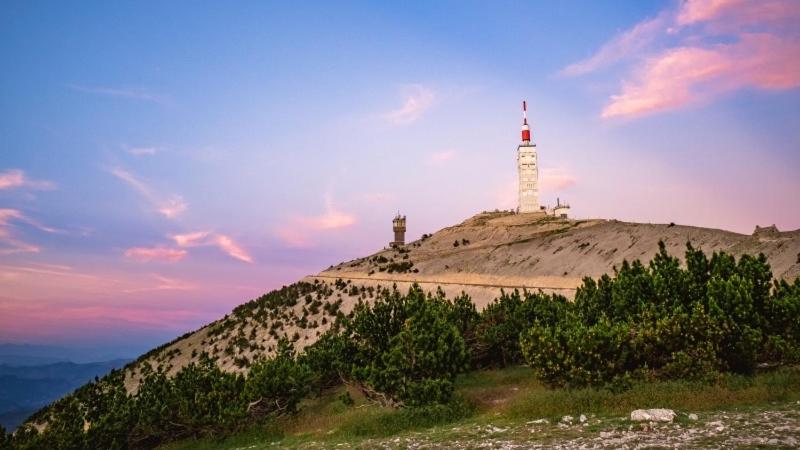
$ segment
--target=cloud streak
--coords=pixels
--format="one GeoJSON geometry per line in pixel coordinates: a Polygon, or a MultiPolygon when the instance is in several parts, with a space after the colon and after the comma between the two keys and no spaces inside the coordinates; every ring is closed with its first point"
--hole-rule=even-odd
{"type": "Polygon", "coordinates": [[[647,48],[663,31],[668,21],[667,13],[661,13],[655,18],[646,20],[614,38],[603,46],[593,55],[587,59],[570,65],[562,70],[561,74],[567,76],[577,76],[589,73],[634,56],[639,52],[647,48]]]}
{"type": "Polygon", "coordinates": [[[66,86],[75,91],[96,95],[120,98],[132,100],[150,102],[162,105],[165,105],[169,103],[165,97],[154,94],[146,90],[137,88],[124,88],[100,86],[88,86],[69,84],[66,86]]]}
{"type": "Polygon", "coordinates": [[[170,219],[174,219],[187,210],[188,206],[180,195],[172,195],[165,198],[155,192],[151,187],[129,172],[121,168],[112,168],[108,170],[112,175],[125,182],[142,196],[157,212],[170,219]]]}
{"type": "Polygon", "coordinates": [[[567,75],[582,75],[619,61],[624,57],[637,57],[637,62],[623,81],[620,91],[612,96],[601,112],[602,118],[635,117],[707,103],[724,94],[747,88],[766,90],[785,90],[800,87],[800,30],[795,26],[800,16],[800,3],[793,0],[691,0],[682,3],[676,11],[663,11],[657,19],[642,22],[605,45],[590,59],[568,66],[562,72],[567,75]],[[656,51],[650,51],[649,43],[659,41],[663,44],[674,43],[656,51]]]}
{"type": "Polygon", "coordinates": [[[38,190],[50,190],[55,188],[55,185],[49,181],[31,179],[27,176],[24,171],[17,169],[10,169],[0,173],[0,190],[5,190],[19,188],[28,188],[38,190]]]}
{"type": "Polygon", "coordinates": [[[155,155],[158,151],[158,149],[154,147],[135,147],[127,149],[127,153],[128,153],[134,156],[150,156],[155,155]]]}
{"type": "Polygon", "coordinates": [[[177,234],[170,236],[178,246],[186,248],[214,246],[232,258],[248,263],[253,263],[253,258],[246,250],[231,237],[223,234],[206,231],[200,231],[181,234],[177,234]]]}
{"type": "Polygon", "coordinates": [[[567,169],[559,167],[555,168],[542,168],[540,176],[540,190],[545,191],[560,191],[574,186],[577,182],[577,177],[567,169]]]}
{"type": "Polygon", "coordinates": [[[40,251],[39,247],[16,238],[12,230],[12,222],[24,223],[42,231],[49,233],[57,233],[61,230],[44,225],[37,221],[27,216],[17,209],[0,208],[0,255],[5,255],[19,253],[37,253],[40,251]]]}
{"type": "Polygon", "coordinates": [[[197,289],[197,286],[192,283],[182,280],[167,277],[157,274],[151,274],[151,278],[154,283],[149,286],[138,288],[127,289],[122,292],[129,293],[136,293],[154,291],[176,291],[174,290],[183,291],[197,289]]]}
{"type": "Polygon", "coordinates": [[[383,114],[384,119],[393,124],[397,125],[408,124],[416,121],[434,104],[436,96],[432,90],[420,84],[412,84],[404,87],[404,100],[403,105],[396,109],[383,114]]]}
{"type": "Polygon", "coordinates": [[[426,159],[426,164],[434,166],[441,166],[455,158],[457,156],[457,152],[453,149],[430,153],[426,159]]]}
{"type": "Polygon", "coordinates": [[[186,250],[162,247],[135,247],[126,250],[124,254],[127,258],[143,262],[157,261],[172,262],[176,262],[182,260],[187,254],[186,250]]]}
{"type": "Polygon", "coordinates": [[[351,227],[357,223],[357,218],[352,214],[339,210],[334,206],[332,198],[329,194],[324,194],[325,210],[322,214],[309,216],[302,216],[296,215],[291,218],[287,224],[279,225],[274,231],[276,236],[286,244],[292,247],[309,247],[313,245],[312,235],[318,234],[322,232],[332,231],[351,227]]]}

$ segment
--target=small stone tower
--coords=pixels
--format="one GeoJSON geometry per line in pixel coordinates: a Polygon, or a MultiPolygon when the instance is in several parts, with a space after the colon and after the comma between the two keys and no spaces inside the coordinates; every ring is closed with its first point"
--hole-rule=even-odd
{"type": "Polygon", "coordinates": [[[406,220],[406,216],[401,216],[399,212],[398,213],[393,220],[394,240],[390,244],[390,246],[395,247],[401,247],[405,245],[406,220]]]}
{"type": "Polygon", "coordinates": [[[518,196],[518,212],[523,213],[540,212],[539,202],[538,179],[538,159],[536,145],[531,143],[531,135],[530,128],[527,121],[527,111],[526,102],[523,100],[523,124],[521,130],[521,143],[518,147],[518,152],[517,159],[519,183],[518,196]]]}

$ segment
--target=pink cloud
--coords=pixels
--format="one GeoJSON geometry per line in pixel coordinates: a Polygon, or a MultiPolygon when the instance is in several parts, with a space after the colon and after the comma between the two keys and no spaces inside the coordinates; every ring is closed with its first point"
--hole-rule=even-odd
{"type": "Polygon", "coordinates": [[[304,248],[311,247],[312,243],[307,233],[302,231],[295,226],[287,225],[283,225],[275,228],[274,233],[280,240],[290,247],[299,248],[304,248]]]}
{"type": "Polygon", "coordinates": [[[192,232],[188,233],[172,235],[171,238],[175,240],[178,245],[183,247],[186,246],[191,246],[198,242],[203,241],[211,232],[192,232]]]}
{"type": "Polygon", "coordinates": [[[10,169],[0,173],[0,190],[19,188],[25,187],[40,190],[47,190],[54,189],[55,185],[49,181],[37,180],[31,179],[26,175],[24,171],[17,169],[10,169]]]}
{"type": "Polygon", "coordinates": [[[703,23],[710,23],[718,29],[739,29],[743,26],[779,23],[784,23],[800,17],[800,3],[795,0],[694,0],[684,2],[677,14],[676,23],[681,26],[703,23]]]}
{"type": "Polygon", "coordinates": [[[431,153],[426,159],[426,163],[429,165],[433,165],[435,166],[442,165],[456,157],[457,153],[456,151],[451,149],[452,150],[447,150],[436,152],[431,153]]]}
{"type": "Polygon", "coordinates": [[[620,92],[611,96],[601,114],[603,118],[634,117],[708,102],[721,95],[742,89],[786,90],[800,86],[800,28],[796,27],[800,15],[800,2],[793,0],[691,0],[683,2],[676,10],[669,9],[662,12],[657,18],[644,21],[603,46],[593,57],[567,67],[561,72],[572,75],[581,75],[628,57],[638,59],[630,74],[624,78],[620,92]],[[662,48],[653,52],[652,47],[662,48]],[[655,41],[660,45],[648,45],[655,41]]]}
{"type": "Polygon", "coordinates": [[[720,94],[749,86],[773,90],[800,87],[800,41],[790,40],[767,34],[743,34],[736,44],[719,44],[708,49],[691,47],[673,49],[649,60],[634,81],[625,82],[621,93],[613,96],[611,101],[602,112],[603,118],[634,116],[681,107],[706,101],[720,94]]]}
{"type": "Polygon", "coordinates": [[[228,255],[243,262],[252,263],[253,259],[245,249],[229,236],[222,234],[203,231],[172,235],[171,237],[179,247],[192,247],[215,246],[228,255]]]}
{"type": "Polygon", "coordinates": [[[15,237],[12,231],[12,222],[24,223],[42,231],[49,233],[57,233],[62,231],[45,225],[27,216],[17,209],[0,208],[0,254],[29,253],[37,253],[41,250],[38,246],[25,242],[15,237]]]}
{"type": "Polygon", "coordinates": [[[403,87],[405,98],[403,105],[397,109],[387,112],[382,116],[389,122],[395,124],[407,124],[415,121],[428,109],[434,104],[435,98],[435,94],[431,89],[419,84],[411,84],[403,87]]]}
{"type": "Polygon", "coordinates": [[[108,170],[112,175],[125,182],[135,190],[157,211],[166,217],[171,219],[175,218],[187,210],[188,206],[180,195],[173,195],[166,197],[160,195],[154,191],[151,187],[128,171],[120,168],[113,168],[108,170]]]}
{"type": "Polygon", "coordinates": [[[336,209],[329,194],[325,194],[325,210],[321,215],[305,216],[295,215],[290,219],[288,223],[277,226],[274,230],[274,234],[285,243],[290,246],[297,247],[308,247],[312,245],[312,236],[324,232],[342,229],[350,227],[357,223],[356,217],[349,213],[336,209]]]}
{"type": "Polygon", "coordinates": [[[315,230],[328,230],[348,227],[356,223],[356,218],[352,215],[341,211],[331,209],[318,216],[297,217],[296,219],[298,223],[307,228],[315,230]]]}
{"type": "Polygon", "coordinates": [[[197,286],[192,283],[182,280],[171,278],[156,274],[150,274],[153,282],[151,285],[143,287],[138,287],[124,290],[125,293],[135,293],[151,291],[167,291],[180,290],[180,291],[197,289],[197,286]]]}
{"type": "Polygon", "coordinates": [[[565,168],[542,168],[540,176],[540,190],[545,191],[557,191],[569,188],[575,185],[577,181],[577,177],[565,168]]]}
{"type": "Polygon", "coordinates": [[[126,257],[140,261],[146,262],[153,261],[159,261],[174,262],[182,260],[186,256],[187,252],[185,250],[161,247],[145,248],[147,247],[136,247],[126,250],[124,254],[126,257]]]}
{"type": "Polygon", "coordinates": [[[253,261],[252,257],[237,243],[231,238],[225,235],[217,234],[215,237],[215,244],[224,252],[230,256],[243,262],[252,263],[253,261]]]}

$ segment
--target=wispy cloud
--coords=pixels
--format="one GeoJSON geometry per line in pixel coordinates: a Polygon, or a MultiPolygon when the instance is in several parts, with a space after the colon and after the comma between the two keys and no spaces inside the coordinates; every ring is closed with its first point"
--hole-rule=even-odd
{"type": "Polygon", "coordinates": [[[383,114],[384,118],[391,123],[396,124],[406,124],[414,122],[421,117],[423,113],[433,105],[435,100],[435,95],[432,90],[420,84],[413,84],[402,87],[404,99],[402,106],[396,109],[383,114]]]}
{"type": "Polygon", "coordinates": [[[330,194],[324,194],[325,210],[322,214],[309,216],[294,215],[287,223],[277,226],[274,231],[276,236],[289,246],[298,247],[307,247],[313,245],[312,235],[322,232],[336,230],[346,228],[356,224],[357,218],[352,214],[340,210],[335,207],[332,198],[330,194]]]}
{"type": "Polygon", "coordinates": [[[158,194],[148,185],[131,173],[121,168],[112,168],[108,171],[120,180],[124,181],[135,190],[144,197],[147,202],[157,211],[166,217],[171,219],[176,217],[187,210],[188,206],[181,196],[177,195],[172,195],[165,198],[158,194]]]}
{"type": "Polygon", "coordinates": [[[176,262],[181,260],[186,256],[187,252],[186,250],[163,247],[135,247],[126,250],[124,255],[128,258],[144,262],[155,261],[176,262]]]}
{"type": "Polygon", "coordinates": [[[55,188],[55,184],[49,181],[30,179],[23,170],[16,169],[10,169],[0,173],[0,190],[19,188],[28,188],[38,190],[50,190],[55,188]]]}
{"type": "Polygon", "coordinates": [[[455,158],[457,154],[456,150],[450,149],[431,153],[426,157],[425,161],[427,165],[437,166],[441,166],[455,158]]]}
{"type": "Polygon", "coordinates": [[[307,248],[313,246],[313,243],[309,235],[307,230],[302,230],[291,224],[285,224],[275,227],[274,232],[275,236],[279,238],[283,243],[290,247],[297,248],[307,248]]]}
{"type": "Polygon", "coordinates": [[[623,80],[620,92],[612,96],[600,115],[605,118],[633,117],[705,103],[723,94],[749,87],[767,90],[784,90],[800,87],[800,29],[796,25],[800,15],[800,2],[793,0],[690,0],[680,4],[679,8],[662,12],[657,18],[642,22],[605,45],[591,58],[567,67],[562,73],[570,75],[585,74],[622,59],[621,55],[637,57],[629,75],[623,80]],[[657,39],[662,45],[654,51],[648,44],[657,39]]]}
{"type": "Polygon", "coordinates": [[[540,189],[543,191],[559,191],[574,186],[577,182],[577,177],[567,169],[560,167],[554,168],[542,168],[540,175],[540,189]]]}
{"type": "Polygon", "coordinates": [[[155,155],[159,150],[155,147],[134,147],[132,148],[128,148],[127,151],[130,154],[136,156],[150,156],[155,155]]]}
{"type": "Polygon", "coordinates": [[[178,290],[184,291],[185,290],[193,290],[198,288],[195,284],[179,279],[167,277],[157,274],[151,274],[151,277],[153,284],[149,286],[133,288],[124,290],[125,293],[137,293],[151,291],[163,291],[167,290],[171,291],[178,290]]]}
{"type": "Polygon", "coordinates": [[[169,104],[169,100],[161,95],[154,94],[144,89],[138,88],[129,88],[98,86],[88,86],[72,84],[68,84],[67,87],[75,91],[92,94],[141,101],[153,102],[161,105],[165,105],[169,104]]]}
{"type": "Polygon", "coordinates": [[[206,231],[200,231],[181,234],[176,234],[170,236],[179,247],[187,247],[185,248],[195,247],[214,246],[218,248],[229,256],[238,260],[249,263],[253,262],[252,256],[239,244],[231,237],[223,234],[206,231]]]}
{"type": "Polygon", "coordinates": [[[367,203],[385,203],[392,200],[394,197],[392,194],[384,192],[366,192],[358,195],[357,198],[360,201],[367,203]]]}
{"type": "Polygon", "coordinates": [[[646,48],[663,33],[669,21],[669,14],[661,13],[657,17],[643,21],[606,43],[591,57],[568,66],[561,71],[562,76],[576,76],[586,74],[634,56],[646,48]]]}
{"type": "Polygon", "coordinates": [[[328,230],[348,227],[356,223],[356,218],[354,215],[338,210],[334,205],[331,194],[324,194],[325,213],[315,216],[299,216],[295,218],[298,223],[307,228],[315,230],[328,230]]]}
{"type": "Polygon", "coordinates": [[[14,266],[12,265],[0,265],[0,273],[16,273],[23,272],[28,274],[75,278],[89,280],[108,280],[93,274],[83,273],[74,271],[72,267],[62,265],[46,264],[31,264],[29,265],[14,266]]]}
{"type": "Polygon", "coordinates": [[[602,111],[603,118],[633,116],[679,108],[685,106],[705,102],[723,93],[750,86],[770,90],[788,89],[800,86],[800,41],[793,42],[768,34],[748,34],[740,36],[736,44],[719,44],[709,48],[684,47],[671,50],[651,59],[634,75],[633,80],[625,82],[620,93],[611,97],[611,101],[602,111]]]}
{"type": "Polygon", "coordinates": [[[57,233],[61,230],[44,225],[22,213],[21,211],[14,209],[0,208],[0,255],[5,255],[17,253],[37,253],[41,250],[38,246],[23,241],[15,237],[12,231],[12,222],[24,223],[42,231],[49,233],[57,233]]]}

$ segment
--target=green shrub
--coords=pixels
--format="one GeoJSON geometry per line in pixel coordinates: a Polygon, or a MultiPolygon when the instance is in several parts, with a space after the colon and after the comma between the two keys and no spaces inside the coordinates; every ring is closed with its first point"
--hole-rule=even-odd
{"type": "Polygon", "coordinates": [[[349,363],[347,374],[364,387],[367,394],[387,404],[415,406],[433,403],[447,403],[453,391],[453,381],[456,375],[465,369],[467,356],[464,340],[457,326],[450,322],[452,304],[440,297],[427,296],[415,284],[404,297],[395,290],[384,294],[371,305],[360,303],[356,306],[352,319],[347,322],[344,331],[347,345],[351,346],[352,359],[349,363]]]}
{"type": "Polygon", "coordinates": [[[502,367],[523,363],[519,337],[521,333],[533,326],[542,326],[554,324],[558,317],[562,315],[566,305],[566,299],[562,296],[525,292],[521,294],[516,289],[511,295],[501,290],[501,296],[485,308],[480,315],[476,325],[474,344],[471,349],[473,367],[502,367]]]}
{"type": "MultiPolygon", "coordinates": [[[[539,378],[551,385],[613,385],[632,378],[653,377],[667,379],[714,379],[721,371],[752,375],[759,363],[787,363],[798,361],[798,324],[800,320],[800,283],[770,282],[772,275],[765,257],[744,255],[738,260],[724,253],[715,253],[710,260],[701,252],[687,244],[685,269],[681,267],[679,260],[667,254],[664,243],[659,243],[659,252],[647,266],[638,261],[624,262],[613,277],[605,275],[597,281],[587,278],[577,292],[574,303],[566,303],[554,321],[538,320],[520,335],[521,350],[526,360],[539,378]]],[[[507,318],[494,332],[506,335],[494,340],[506,346],[493,354],[513,355],[514,348],[508,345],[508,337],[515,321],[507,318]]],[[[491,308],[504,311],[522,307],[527,301],[520,303],[512,299],[501,300],[491,308]]]]}

